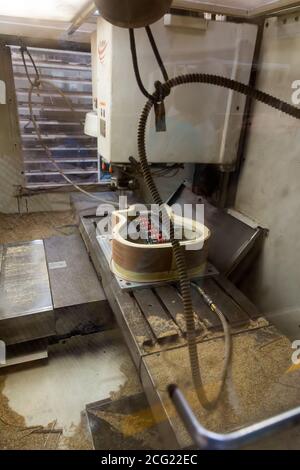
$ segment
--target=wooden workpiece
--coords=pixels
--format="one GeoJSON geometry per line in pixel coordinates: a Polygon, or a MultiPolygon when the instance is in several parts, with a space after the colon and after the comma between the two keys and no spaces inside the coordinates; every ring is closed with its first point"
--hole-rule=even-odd
{"type": "MultiPolygon", "coordinates": [[[[166,448],[186,447],[193,444],[171,402],[166,389],[168,384],[175,382],[180,387],[202,423],[210,429],[221,432],[225,432],[270,416],[299,404],[300,392],[297,380],[298,371],[291,370],[291,345],[288,339],[277,331],[266,319],[261,317],[255,306],[229,281],[218,275],[201,282],[201,286],[212,294],[217,305],[224,313],[231,328],[233,339],[233,358],[224,395],[215,411],[208,413],[202,409],[197,400],[193,389],[185,330],[183,322],[183,306],[177,284],[131,291],[125,291],[120,288],[97,241],[93,219],[81,217],[80,230],[99,276],[101,276],[102,284],[137,369],[151,409],[155,417],[166,448]]],[[[208,394],[211,399],[218,389],[224,353],[224,344],[223,333],[216,315],[207,306],[197,291],[193,290],[194,311],[197,317],[198,349],[199,358],[203,380],[208,394]]]]}

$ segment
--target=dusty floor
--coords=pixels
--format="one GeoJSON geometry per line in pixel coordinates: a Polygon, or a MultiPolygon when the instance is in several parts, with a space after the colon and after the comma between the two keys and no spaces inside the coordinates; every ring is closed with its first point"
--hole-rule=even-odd
{"type": "MultiPolygon", "coordinates": [[[[0,449],[88,449],[93,447],[85,415],[85,405],[97,401],[108,398],[116,399],[122,396],[130,395],[140,391],[139,381],[135,369],[119,333],[115,331],[82,337],[77,337],[50,347],[48,361],[12,369],[0,372],[0,449]]],[[[21,215],[10,215],[0,214],[0,244],[32,240],[73,233],[75,221],[72,211],[66,212],[37,213],[21,215]]]]}
{"type": "Polygon", "coordinates": [[[18,215],[20,214],[10,215],[0,213],[0,244],[10,243],[22,241],[31,241],[31,240],[48,238],[52,236],[65,235],[71,234],[74,229],[75,219],[72,211],[67,211],[63,212],[44,212],[18,215]]]}
{"type": "Polygon", "coordinates": [[[64,342],[50,347],[48,362],[41,362],[25,367],[12,369],[5,374],[4,370],[0,376],[0,449],[92,449],[92,443],[85,415],[85,406],[90,403],[109,398],[116,399],[120,396],[133,395],[141,390],[135,369],[118,330],[81,337],[75,337],[64,342]]]}

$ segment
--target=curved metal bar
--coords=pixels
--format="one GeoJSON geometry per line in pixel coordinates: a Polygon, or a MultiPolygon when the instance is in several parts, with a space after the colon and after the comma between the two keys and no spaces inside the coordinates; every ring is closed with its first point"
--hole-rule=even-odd
{"type": "Polygon", "coordinates": [[[183,394],[176,385],[170,385],[168,389],[170,397],[186,428],[195,443],[200,449],[211,450],[217,450],[236,449],[242,446],[250,443],[277,431],[284,429],[286,427],[300,423],[300,406],[272,417],[260,422],[226,434],[220,434],[208,430],[200,424],[188,403],[183,394]]]}

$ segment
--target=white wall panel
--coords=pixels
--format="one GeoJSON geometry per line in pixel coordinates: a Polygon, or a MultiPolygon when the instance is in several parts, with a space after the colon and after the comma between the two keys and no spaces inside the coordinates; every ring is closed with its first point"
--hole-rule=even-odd
{"type": "MultiPolygon", "coordinates": [[[[245,290],[264,312],[292,337],[300,338],[300,122],[280,112],[259,103],[255,103],[249,141],[246,154],[246,159],[239,185],[236,203],[236,208],[270,230],[262,253],[251,275],[245,282],[245,290]]],[[[295,15],[286,20],[273,18],[265,23],[265,28],[260,61],[260,69],[257,87],[292,104],[292,83],[296,80],[300,80],[300,63],[299,59],[300,39],[300,23],[295,15]]]]}

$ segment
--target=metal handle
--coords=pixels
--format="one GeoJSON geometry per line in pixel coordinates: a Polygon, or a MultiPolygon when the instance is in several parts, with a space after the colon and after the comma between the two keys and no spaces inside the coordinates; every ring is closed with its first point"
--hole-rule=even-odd
{"type": "Polygon", "coordinates": [[[236,449],[267,435],[280,430],[288,426],[294,425],[300,422],[300,406],[298,407],[265,420],[230,433],[224,434],[216,433],[208,430],[200,424],[182,393],[176,385],[170,385],[168,389],[170,397],[186,428],[196,445],[201,449],[211,450],[216,449],[220,450],[231,449],[236,449]]]}

